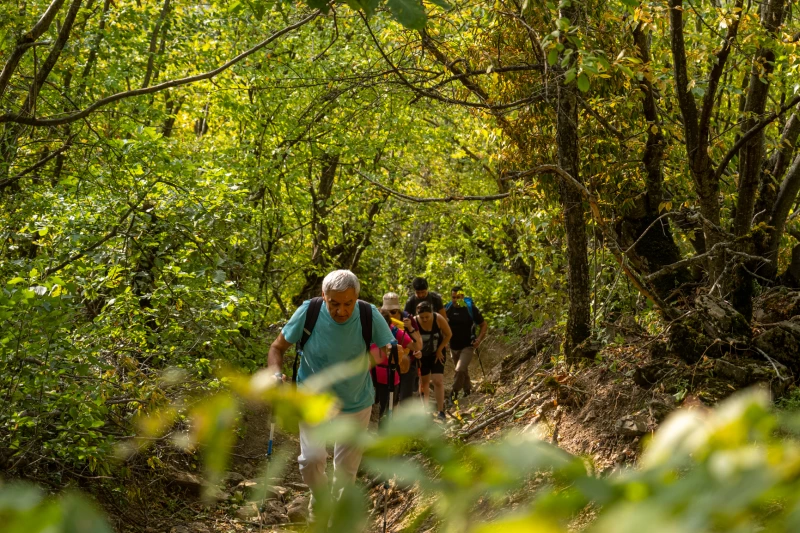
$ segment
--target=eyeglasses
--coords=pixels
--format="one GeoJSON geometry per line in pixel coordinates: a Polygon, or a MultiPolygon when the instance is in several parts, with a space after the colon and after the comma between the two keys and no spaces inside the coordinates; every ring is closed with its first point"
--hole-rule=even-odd
{"type": "Polygon", "coordinates": [[[392,309],[394,310],[389,310],[389,312],[391,315],[400,314],[401,311],[398,309],[392,309]]]}

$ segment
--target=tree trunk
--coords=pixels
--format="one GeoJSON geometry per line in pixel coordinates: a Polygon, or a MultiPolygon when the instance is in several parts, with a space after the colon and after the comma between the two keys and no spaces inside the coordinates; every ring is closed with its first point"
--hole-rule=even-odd
{"type": "MultiPolygon", "coordinates": [[[[565,345],[565,352],[568,362],[573,362],[581,355],[574,350],[591,335],[590,291],[586,225],[583,201],[581,193],[562,179],[559,183],[560,200],[562,205],[567,247],[568,283],[569,304],[565,345]]],[[[559,166],[580,182],[579,148],[578,141],[578,105],[575,83],[566,84],[561,77],[558,86],[557,108],[557,129],[556,140],[559,166]]],[[[577,21],[577,9],[574,3],[564,3],[560,15],[572,21],[577,21]]],[[[574,67],[577,54],[573,53],[567,69],[574,67]]],[[[563,40],[566,47],[574,47],[573,43],[563,40]]]]}
{"type": "MultiPolygon", "coordinates": [[[[642,102],[644,115],[647,122],[647,138],[642,159],[642,164],[645,175],[646,192],[639,203],[639,208],[628,214],[623,218],[618,230],[623,243],[637,243],[634,249],[640,260],[640,266],[644,271],[652,273],[681,260],[681,253],[674,240],[668,219],[656,222],[661,213],[661,206],[664,199],[662,161],[666,144],[658,111],[654,90],[649,78],[645,75],[639,84],[643,94],[642,102]],[[647,234],[641,238],[646,230],[647,234]]],[[[658,278],[655,288],[663,298],[673,294],[677,287],[690,280],[689,268],[681,268],[672,273],[658,278]]],[[[639,57],[645,66],[649,65],[650,59],[648,36],[638,24],[633,31],[634,42],[637,48],[639,57]]]]}
{"type": "MultiPolygon", "coordinates": [[[[765,130],[763,129],[741,148],[739,162],[739,179],[736,215],[734,221],[734,234],[738,237],[746,235],[750,230],[762,166],[764,151],[765,130]]],[[[754,127],[764,113],[770,88],[770,75],[774,69],[775,53],[770,47],[763,46],[758,51],[752,62],[749,85],[744,112],[745,116],[741,129],[742,135],[754,127]]],[[[769,0],[761,8],[761,25],[774,38],[783,20],[784,0],[769,0]]]]}

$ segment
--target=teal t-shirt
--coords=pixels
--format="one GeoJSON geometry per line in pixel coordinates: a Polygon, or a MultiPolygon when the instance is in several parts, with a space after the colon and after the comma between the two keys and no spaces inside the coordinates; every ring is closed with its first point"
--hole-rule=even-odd
{"type": "MultiPolygon", "coordinates": [[[[354,413],[371,406],[374,402],[374,387],[369,372],[369,355],[362,336],[360,317],[360,307],[356,305],[353,313],[346,322],[340,324],[334,321],[323,302],[317,321],[311,335],[305,345],[298,373],[298,383],[336,364],[363,360],[364,372],[352,377],[341,380],[332,386],[332,392],[340,399],[342,412],[347,413],[354,413]]],[[[291,343],[296,343],[301,339],[306,315],[310,300],[306,300],[297,310],[282,330],[284,338],[291,343]]],[[[372,341],[378,346],[385,346],[395,340],[386,322],[375,306],[371,304],[372,318],[372,341]]]]}

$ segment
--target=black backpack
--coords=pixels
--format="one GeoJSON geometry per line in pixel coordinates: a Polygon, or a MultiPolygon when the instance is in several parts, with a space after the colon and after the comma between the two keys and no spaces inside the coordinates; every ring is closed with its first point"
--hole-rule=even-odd
{"type": "MultiPolygon", "coordinates": [[[[314,297],[310,301],[306,314],[303,330],[301,338],[296,344],[296,356],[293,365],[292,382],[296,382],[299,364],[299,359],[302,355],[304,346],[312,334],[324,301],[322,297],[314,297]]],[[[363,339],[365,343],[368,352],[372,342],[372,316],[371,305],[358,299],[357,303],[360,310],[360,319],[363,339]]]]}

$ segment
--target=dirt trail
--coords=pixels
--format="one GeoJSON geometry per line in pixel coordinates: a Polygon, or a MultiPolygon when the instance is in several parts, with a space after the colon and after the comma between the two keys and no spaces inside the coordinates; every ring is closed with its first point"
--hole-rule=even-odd
{"type": "MultiPolygon", "coordinates": [[[[304,525],[296,514],[292,515],[295,522],[279,524],[260,524],[256,516],[245,517],[242,508],[248,508],[247,497],[237,499],[235,483],[229,483],[225,491],[233,496],[210,507],[192,505],[194,517],[171,526],[167,531],[171,533],[217,533],[239,531],[264,531],[279,532],[304,530],[304,525]]],[[[243,430],[234,449],[230,470],[236,480],[264,480],[271,418],[269,407],[249,406],[242,415],[243,430]]],[[[286,519],[286,510],[291,503],[309,494],[303,487],[296,459],[299,454],[299,441],[297,435],[275,429],[273,452],[287,455],[288,462],[278,478],[273,477],[275,465],[270,465],[269,484],[284,487],[288,492],[281,498],[271,500],[266,510],[267,522],[286,519]]],[[[403,521],[404,516],[414,502],[414,496],[404,491],[393,490],[388,491],[389,505],[388,523],[390,531],[397,530],[403,521]]],[[[481,350],[481,360],[488,375],[507,352],[507,347],[496,341],[489,341],[481,350]]],[[[371,530],[382,531],[383,488],[381,484],[368,490],[373,510],[371,530]]],[[[459,402],[462,410],[484,395],[477,392],[480,381],[484,378],[480,363],[475,356],[469,369],[473,384],[473,394],[459,402]]],[[[445,368],[445,387],[448,392],[453,384],[454,365],[449,356],[445,368]]],[[[361,477],[361,483],[369,483],[368,479],[361,477]]],[[[371,431],[377,426],[372,422],[371,431]]],[[[436,407],[432,403],[431,412],[436,407]]]]}

